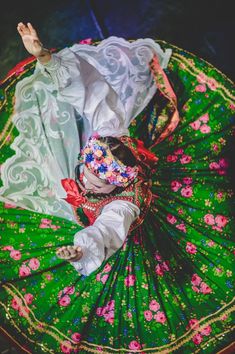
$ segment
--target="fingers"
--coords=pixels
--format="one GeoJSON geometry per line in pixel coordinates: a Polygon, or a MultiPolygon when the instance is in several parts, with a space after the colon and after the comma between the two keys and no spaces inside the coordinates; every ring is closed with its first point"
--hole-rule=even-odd
{"type": "Polygon", "coordinates": [[[69,261],[73,260],[78,260],[83,256],[82,251],[80,246],[62,246],[61,248],[57,249],[56,254],[58,258],[64,259],[69,261]]]}
{"type": "Polygon", "coordinates": [[[35,29],[34,28],[31,23],[28,22],[26,26],[23,22],[19,22],[21,23],[18,23],[17,28],[18,32],[22,35],[24,35],[28,34],[32,35],[36,38],[37,37],[37,33],[35,29]]]}

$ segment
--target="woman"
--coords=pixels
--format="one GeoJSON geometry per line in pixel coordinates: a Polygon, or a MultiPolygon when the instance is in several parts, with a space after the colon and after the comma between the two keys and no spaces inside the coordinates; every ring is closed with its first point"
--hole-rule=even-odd
{"type": "MultiPolygon", "coordinates": [[[[83,352],[196,353],[200,351],[211,354],[229,345],[232,341],[233,292],[232,287],[232,216],[228,152],[231,145],[232,86],[227,78],[203,61],[174,47],[167,71],[176,96],[164,73],[169,59],[170,51],[163,52],[149,40],[131,44],[112,38],[95,46],[79,45],[51,57],[47,51],[38,52],[40,58],[33,76],[25,79],[17,85],[14,121],[20,133],[11,146],[16,152],[3,165],[2,201],[14,202],[21,207],[7,209],[8,203],[2,210],[2,257],[8,267],[4,274],[1,295],[3,327],[26,352],[83,352]],[[102,153],[107,151],[99,137],[90,134],[95,130],[103,137],[113,135],[129,147],[137,160],[138,174],[125,188],[105,196],[92,193],[84,195],[83,184],[90,189],[95,188],[93,184],[107,182],[109,176],[105,177],[92,164],[94,152],[93,147],[103,147],[102,153]],[[110,239],[120,232],[127,214],[130,219],[122,239],[109,256],[110,245],[102,244],[103,254],[94,268],[88,270],[89,276],[81,276],[70,264],[55,257],[56,248],[59,256],[70,259],[76,268],[85,274],[83,259],[95,259],[100,252],[86,258],[86,251],[98,240],[92,236],[104,227],[111,227],[110,239]],[[81,161],[87,166],[79,171],[78,185],[74,182],[76,161],[74,157],[82,147],[81,161]],[[82,249],[64,247],[73,243],[75,234],[75,243],[82,249]],[[106,211],[105,223],[96,224],[106,211]],[[83,245],[89,237],[93,239],[87,248],[83,245]],[[113,212],[122,217],[117,224],[113,212]],[[103,122],[104,117],[110,117],[109,124],[103,122]],[[112,203],[117,203],[115,208],[108,211],[112,203]]],[[[29,31],[40,48],[40,42],[31,26],[20,25],[19,31],[29,31]]],[[[12,154],[5,146],[4,157],[12,154]]]]}

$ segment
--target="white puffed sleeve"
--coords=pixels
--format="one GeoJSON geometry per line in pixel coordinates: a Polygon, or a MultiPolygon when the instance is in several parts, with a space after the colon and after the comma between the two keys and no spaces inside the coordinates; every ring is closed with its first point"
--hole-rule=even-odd
{"type": "Polygon", "coordinates": [[[69,48],[66,48],[58,53],[52,55],[51,60],[45,64],[37,63],[37,70],[41,70],[45,75],[49,76],[54,83],[58,100],[66,102],[72,105],[81,116],[89,122],[89,128],[90,132],[96,132],[103,136],[117,136],[129,135],[128,129],[125,125],[125,112],[124,107],[118,95],[105,79],[103,75],[93,66],[69,48]]]}
{"type": "Polygon", "coordinates": [[[83,257],[77,262],[70,262],[80,274],[88,275],[100,267],[103,261],[107,259],[119,249],[123,244],[127,236],[130,227],[133,222],[138,216],[140,212],[139,208],[134,204],[130,202],[117,200],[110,203],[104,207],[100,216],[96,220],[94,224],[75,234],[74,241],[74,245],[82,247],[83,257]]]}

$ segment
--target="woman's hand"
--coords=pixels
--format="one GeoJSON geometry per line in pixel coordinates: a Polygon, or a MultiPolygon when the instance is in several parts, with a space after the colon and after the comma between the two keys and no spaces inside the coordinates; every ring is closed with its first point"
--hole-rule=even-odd
{"type": "Polygon", "coordinates": [[[29,53],[33,55],[37,58],[44,64],[48,62],[51,58],[51,54],[50,51],[44,48],[40,40],[36,31],[30,23],[26,23],[28,24],[26,25],[21,22],[20,22],[17,27],[18,32],[20,35],[22,39],[24,45],[26,49],[29,53]]]}

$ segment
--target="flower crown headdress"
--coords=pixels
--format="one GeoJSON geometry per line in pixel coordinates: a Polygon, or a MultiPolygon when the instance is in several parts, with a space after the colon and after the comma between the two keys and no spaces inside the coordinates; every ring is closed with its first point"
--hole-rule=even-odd
{"type": "Polygon", "coordinates": [[[138,166],[131,167],[124,164],[113,155],[109,147],[106,143],[102,142],[98,139],[100,135],[94,134],[89,139],[86,145],[81,153],[84,163],[89,170],[93,173],[99,178],[106,181],[110,184],[113,184],[120,187],[127,187],[136,177],[138,173],[138,166]]]}

